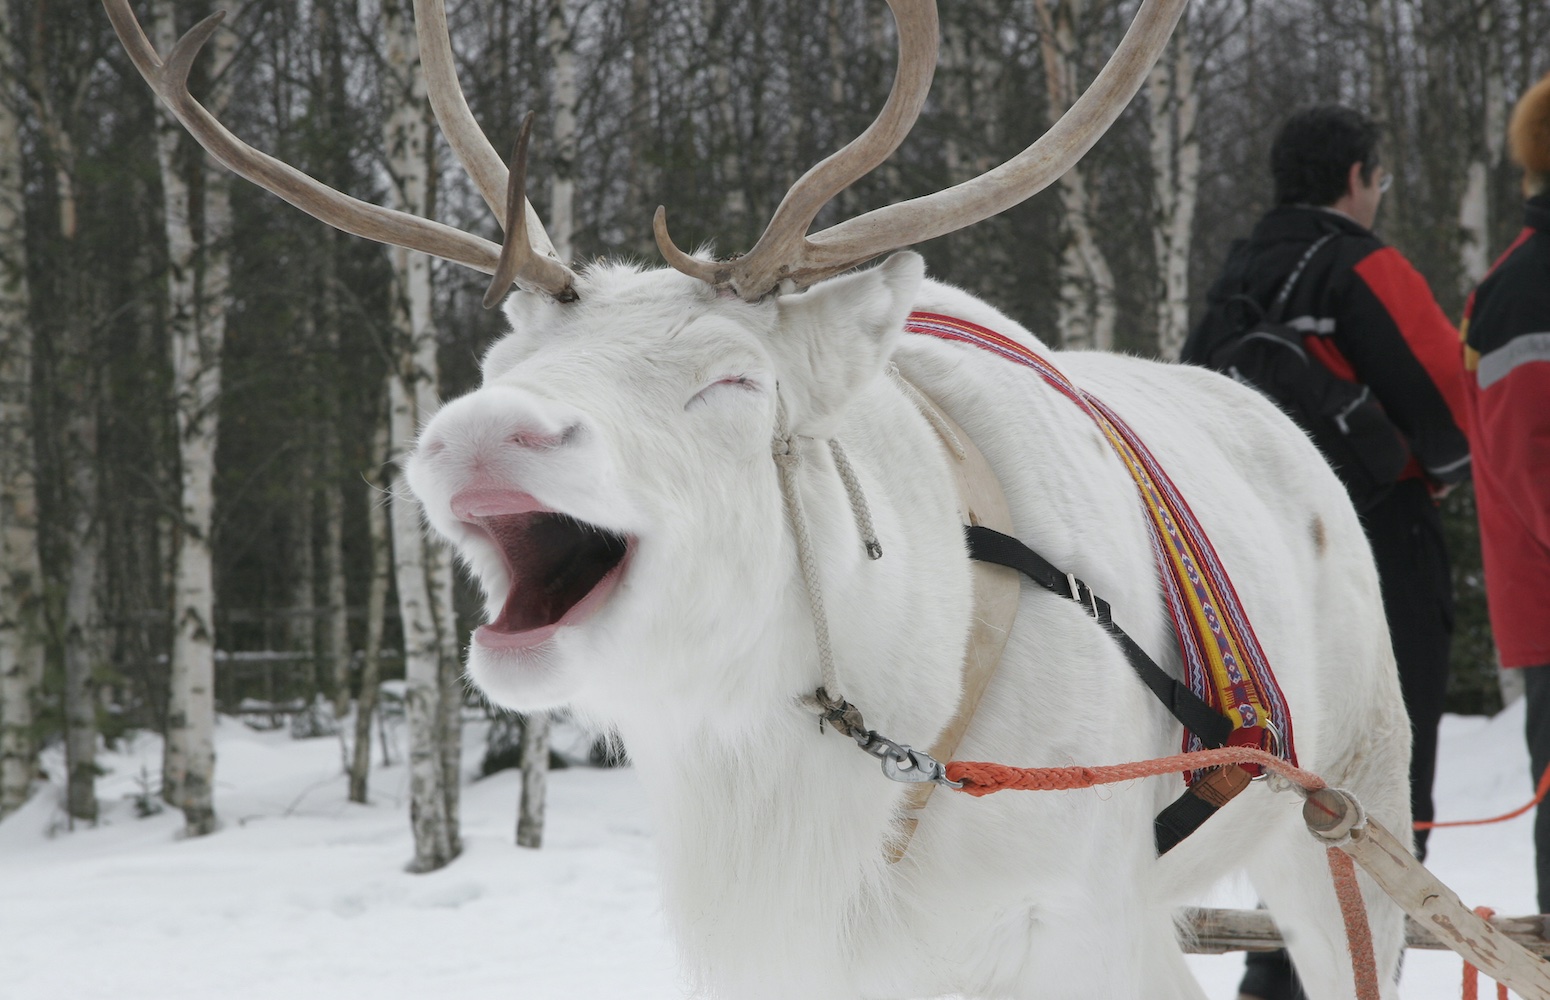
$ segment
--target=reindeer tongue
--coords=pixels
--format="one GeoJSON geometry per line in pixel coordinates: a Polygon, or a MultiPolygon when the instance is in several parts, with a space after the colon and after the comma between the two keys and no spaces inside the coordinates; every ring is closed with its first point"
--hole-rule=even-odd
{"type": "Polygon", "coordinates": [[[624,538],[565,515],[548,511],[486,516],[477,520],[504,552],[511,578],[511,588],[500,614],[488,627],[497,633],[520,633],[553,625],[584,598],[622,561],[628,545],[624,538]]]}

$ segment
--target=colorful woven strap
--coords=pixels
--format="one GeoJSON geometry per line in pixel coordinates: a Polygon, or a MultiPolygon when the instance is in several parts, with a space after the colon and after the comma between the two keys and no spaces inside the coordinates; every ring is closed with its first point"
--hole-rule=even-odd
{"type": "MultiPolygon", "coordinates": [[[[1235,590],[1210,541],[1180,493],[1134,431],[1110,408],[1072,383],[1048,361],[1017,342],[984,327],[951,316],[916,311],[907,318],[905,331],[973,345],[1034,370],[1045,382],[1084,410],[1097,424],[1133,479],[1145,508],[1159,575],[1181,650],[1187,684],[1194,693],[1231,720],[1235,729],[1228,745],[1257,747],[1274,753],[1295,765],[1296,759],[1290,715],[1282,693],[1235,590]]],[[[1197,736],[1186,730],[1183,749],[1193,751],[1204,748],[1197,736]]]]}

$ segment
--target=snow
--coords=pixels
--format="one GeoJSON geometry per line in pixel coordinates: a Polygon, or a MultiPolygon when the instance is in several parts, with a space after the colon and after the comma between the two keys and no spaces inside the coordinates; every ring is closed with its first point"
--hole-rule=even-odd
{"type": "MultiPolygon", "coordinates": [[[[577,768],[552,773],[545,848],[534,852],[513,847],[519,776],[511,770],[474,782],[480,731],[472,726],[462,809],[466,853],[442,872],[413,876],[402,871],[411,852],[403,765],[373,771],[371,806],[347,803],[339,743],[333,739],[292,740],[284,731],[258,732],[225,717],[218,728],[217,808],[224,827],[210,838],[180,839],[181,817],[172,811],[138,819],[133,797],[160,768],[160,741],[143,735],[101,757],[103,817],[95,829],[63,827],[58,759],[47,761],[56,778],[0,827],[0,999],[29,1000],[70,996],[91,1000],[235,1000],[521,996],[528,1000],[614,997],[647,1000],[685,996],[660,908],[645,802],[631,771],[577,768]]],[[[1440,819],[1499,815],[1524,803],[1530,793],[1521,701],[1494,718],[1449,716],[1444,722],[1437,792],[1440,819]]],[[[1435,831],[1428,865],[1470,905],[1485,904],[1512,915],[1534,912],[1530,814],[1504,824],[1435,831]]],[[[1460,960],[1450,952],[1410,951],[1401,994],[1408,1000],[1459,997],[1460,960]]],[[[1232,1000],[1243,958],[1232,955],[1189,959],[1213,1000],[1232,1000]]],[[[1251,905],[1242,886],[1227,886],[1210,901],[1216,905],[1251,905]]]]}

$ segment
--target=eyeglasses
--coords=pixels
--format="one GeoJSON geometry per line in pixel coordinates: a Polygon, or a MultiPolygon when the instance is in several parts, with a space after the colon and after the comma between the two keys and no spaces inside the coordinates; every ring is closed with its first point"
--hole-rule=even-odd
{"type": "Polygon", "coordinates": [[[1377,183],[1377,188],[1380,194],[1386,193],[1392,185],[1394,180],[1394,175],[1385,170],[1382,174],[1377,183]]]}

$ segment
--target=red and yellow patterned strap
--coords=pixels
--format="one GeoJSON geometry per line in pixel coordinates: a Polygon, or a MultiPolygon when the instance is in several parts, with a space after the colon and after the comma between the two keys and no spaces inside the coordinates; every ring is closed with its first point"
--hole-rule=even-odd
{"type": "MultiPolygon", "coordinates": [[[[1215,550],[1181,494],[1135,432],[1109,407],[1074,384],[1048,361],[1020,343],[976,324],[941,314],[915,312],[906,319],[905,331],[977,346],[1035,371],[1046,383],[1083,409],[1101,430],[1134,481],[1145,509],[1159,574],[1182,655],[1186,683],[1194,693],[1232,721],[1234,729],[1228,745],[1259,747],[1295,764],[1296,759],[1290,715],[1282,693],[1230,579],[1215,550]]],[[[1204,748],[1198,737],[1186,730],[1183,748],[1188,751],[1204,748]]]]}

